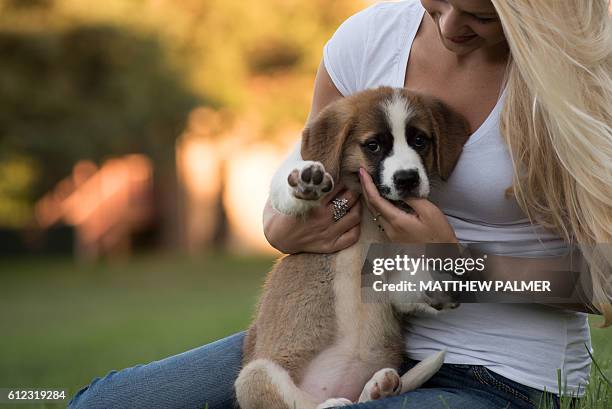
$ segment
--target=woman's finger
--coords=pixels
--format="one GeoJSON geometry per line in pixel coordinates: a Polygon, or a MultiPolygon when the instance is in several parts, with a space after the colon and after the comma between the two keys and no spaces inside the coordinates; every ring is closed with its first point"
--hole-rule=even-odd
{"type": "Polygon", "coordinates": [[[367,206],[372,214],[375,215],[380,214],[379,210],[371,203],[373,195],[379,196],[378,191],[372,180],[370,175],[361,167],[359,171],[359,176],[362,187],[363,196],[367,206]]]}
{"type": "Polygon", "coordinates": [[[323,197],[321,203],[322,205],[326,205],[330,203],[338,194],[346,189],[346,186],[341,182],[340,182],[336,185],[335,185],[333,190],[323,197]]]}
{"type": "Polygon", "coordinates": [[[346,215],[358,202],[359,194],[349,190],[345,190],[340,192],[332,201],[325,206],[322,206],[319,208],[319,212],[325,213],[325,218],[330,222],[336,223],[346,217],[346,215]],[[340,219],[335,218],[336,213],[339,213],[340,219]],[[344,215],[341,214],[345,211],[344,215]]]}
{"type": "Polygon", "coordinates": [[[368,196],[366,193],[366,188],[362,186],[362,195],[366,206],[369,212],[373,215],[379,214],[378,213],[371,204],[368,196]]]}
{"type": "Polygon", "coordinates": [[[363,193],[370,209],[374,216],[381,215],[388,221],[392,223],[400,216],[404,213],[404,212],[397,208],[391,203],[380,195],[369,174],[361,167],[359,173],[361,182],[363,189],[363,193]]]}
{"type": "Polygon", "coordinates": [[[392,241],[396,234],[396,229],[394,225],[390,223],[381,215],[376,218],[375,222],[378,226],[379,230],[380,230],[392,241]]]}
{"type": "Polygon", "coordinates": [[[353,206],[357,201],[360,195],[360,194],[347,189],[343,189],[345,190],[340,191],[332,200],[328,202],[327,206],[333,206],[333,203],[332,203],[334,199],[346,199],[347,201],[347,205],[349,208],[353,206]]]}
{"type": "Polygon", "coordinates": [[[435,210],[436,206],[428,200],[423,198],[409,198],[404,200],[415,212],[417,216],[422,217],[420,218],[426,217],[431,214],[431,212],[435,210]]]}
{"type": "Polygon", "coordinates": [[[359,238],[360,232],[360,225],[358,224],[347,231],[338,237],[333,244],[330,252],[338,251],[346,248],[357,242],[359,238]]]}
{"type": "Polygon", "coordinates": [[[355,226],[360,224],[361,218],[361,203],[357,202],[348,212],[347,214],[329,227],[329,232],[330,236],[334,239],[343,234],[355,226]]]}
{"type": "Polygon", "coordinates": [[[383,229],[387,234],[393,231],[393,226],[381,215],[376,218],[376,221],[377,225],[378,223],[379,229],[383,229]]]}

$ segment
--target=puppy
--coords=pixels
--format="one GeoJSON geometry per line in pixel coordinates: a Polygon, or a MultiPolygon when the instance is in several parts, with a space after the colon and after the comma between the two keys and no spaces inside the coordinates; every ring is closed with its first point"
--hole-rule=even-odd
{"type": "MultiPolygon", "coordinates": [[[[255,320],[249,328],[243,347],[243,367],[235,383],[238,403],[242,409],[320,409],[396,395],[418,387],[437,371],[443,362],[444,350],[423,361],[400,378],[397,372],[403,357],[403,344],[399,315],[419,311],[438,313],[432,306],[436,302],[423,293],[418,304],[395,304],[391,302],[361,303],[361,270],[369,244],[389,241],[366,210],[362,215],[360,240],[355,244],[335,254],[294,254],[280,259],[268,276],[259,303],[255,320]]],[[[358,175],[359,168],[363,167],[371,174],[381,195],[397,204],[406,197],[427,197],[432,179],[447,179],[453,169],[468,137],[467,123],[438,100],[402,89],[382,87],[340,99],[326,107],[303,132],[301,154],[297,149],[278,171],[272,183],[271,202],[277,210],[286,214],[303,215],[319,204],[320,199],[340,180],[352,191],[361,191],[358,175]]]]}

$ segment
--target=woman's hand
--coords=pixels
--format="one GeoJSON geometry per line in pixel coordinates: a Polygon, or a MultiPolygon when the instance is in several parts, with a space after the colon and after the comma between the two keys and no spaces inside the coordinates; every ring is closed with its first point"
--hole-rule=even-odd
{"type": "Polygon", "coordinates": [[[369,174],[362,167],[359,173],[365,199],[370,211],[384,231],[387,236],[392,242],[407,243],[458,243],[453,229],[446,217],[437,206],[425,199],[414,198],[404,200],[415,212],[414,214],[407,213],[399,209],[380,195],[369,174]]]}
{"type": "Polygon", "coordinates": [[[346,189],[342,186],[339,186],[323,198],[320,206],[314,209],[304,217],[286,215],[278,212],[268,202],[264,211],[264,233],[269,243],[275,248],[285,254],[292,254],[301,252],[324,253],[329,253],[338,251],[348,247],[358,240],[360,231],[359,226],[361,219],[361,204],[358,200],[359,195],[346,189]],[[335,223],[333,219],[333,211],[331,201],[335,198],[346,198],[350,209],[345,216],[335,223]]]}

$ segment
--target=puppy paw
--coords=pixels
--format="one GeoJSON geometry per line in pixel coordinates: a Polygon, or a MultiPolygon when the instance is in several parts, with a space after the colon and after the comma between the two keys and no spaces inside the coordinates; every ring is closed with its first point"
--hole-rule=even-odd
{"type": "Polygon", "coordinates": [[[388,368],[384,368],[375,373],[365,386],[358,402],[366,402],[392,396],[395,396],[399,394],[401,390],[401,378],[395,369],[388,368]]]}
{"type": "Polygon", "coordinates": [[[434,292],[426,291],[424,295],[425,300],[426,304],[430,307],[430,312],[434,314],[445,310],[454,309],[459,307],[460,303],[454,301],[452,296],[446,293],[434,292]]]}
{"type": "Polygon", "coordinates": [[[292,193],[296,198],[304,200],[317,200],[332,190],[334,185],[333,180],[330,174],[326,172],[322,164],[318,162],[309,162],[300,169],[295,169],[288,175],[288,182],[291,188],[292,193]]]}
{"type": "Polygon", "coordinates": [[[352,405],[350,404],[354,403],[347,399],[343,398],[333,398],[325,401],[317,406],[316,409],[322,409],[338,407],[352,405]]]}

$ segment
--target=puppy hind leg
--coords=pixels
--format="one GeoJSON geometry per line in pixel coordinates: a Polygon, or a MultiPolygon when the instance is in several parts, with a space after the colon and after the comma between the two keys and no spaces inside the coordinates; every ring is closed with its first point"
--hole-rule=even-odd
{"type": "Polygon", "coordinates": [[[389,368],[385,368],[376,372],[366,384],[359,398],[358,402],[361,403],[397,395],[401,392],[401,380],[399,375],[395,369],[389,368]]]}
{"type": "Polygon", "coordinates": [[[286,370],[279,365],[268,359],[258,359],[249,363],[240,373],[235,383],[236,395],[241,409],[313,409],[317,408],[317,402],[308,394],[297,387],[286,370]]]}
{"type": "Polygon", "coordinates": [[[345,406],[351,405],[354,403],[349,400],[345,398],[331,398],[320,404],[315,408],[318,409],[326,409],[345,406]]]}

